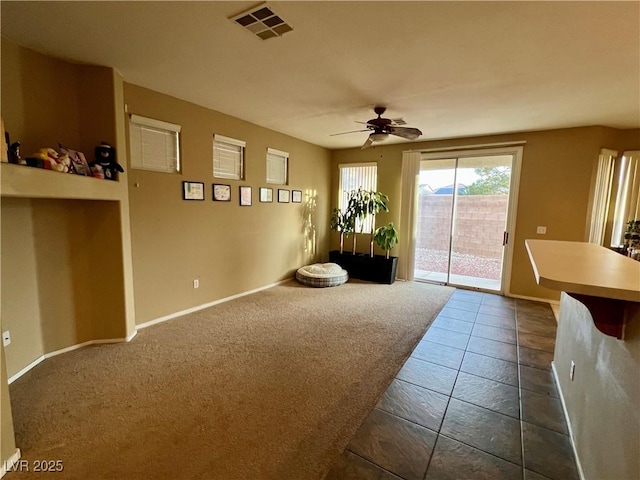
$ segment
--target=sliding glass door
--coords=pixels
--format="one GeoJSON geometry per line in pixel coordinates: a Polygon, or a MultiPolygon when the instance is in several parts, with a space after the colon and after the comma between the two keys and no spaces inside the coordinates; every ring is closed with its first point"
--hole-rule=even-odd
{"type": "Polygon", "coordinates": [[[516,156],[512,153],[502,154],[496,152],[470,155],[425,156],[420,164],[419,185],[417,198],[414,278],[416,279],[497,292],[503,291],[503,276],[505,256],[505,248],[508,244],[510,195],[512,182],[512,170],[516,156]]]}

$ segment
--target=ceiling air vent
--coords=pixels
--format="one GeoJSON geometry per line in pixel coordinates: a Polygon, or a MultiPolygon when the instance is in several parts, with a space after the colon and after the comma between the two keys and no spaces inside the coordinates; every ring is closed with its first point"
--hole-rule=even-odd
{"type": "Polygon", "coordinates": [[[269,7],[265,4],[260,5],[233,17],[229,18],[234,22],[252,32],[263,40],[281,36],[294,29],[288,24],[269,7]]]}

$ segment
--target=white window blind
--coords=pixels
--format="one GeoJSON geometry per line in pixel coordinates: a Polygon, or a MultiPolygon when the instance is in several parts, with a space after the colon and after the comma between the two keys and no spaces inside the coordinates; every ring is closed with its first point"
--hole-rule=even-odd
{"type": "Polygon", "coordinates": [[[177,173],[180,169],[179,146],[179,134],[181,130],[181,126],[136,115],[131,115],[129,125],[131,168],[170,173],[177,173]]]}
{"type": "Polygon", "coordinates": [[[267,169],[266,182],[272,184],[286,185],[288,177],[288,163],[289,153],[270,148],[267,149],[266,164],[267,169]]]}
{"type": "Polygon", "coordinates": [[[640,219],[640,151],[629,151],[623,153],[617,172],[615,181],[618,188],[616,195],[615,207],[613,217],[613,227],[611,241],[611,247],[617,247],[624,244],[624,235],[628,221],[640,219]]]}
{"type": "Polygon", "coordinates": [[[612,150],[602,149],[599,156],[591,219],[589,242],[599,245],[603,245],[608,214],[613,176],[614,161],[617,156],[617,152],[612,150]]]}
{"type": "Polygon", "coordinates": [[[244,151],[246,146],[246,142],[216,134],[214,134],[213,143],[213,177],[220,178],[240,180],[243,179],[244,171],[244,151]]]}
{"type": "MultiPolygon", "coordinates": [[[[347,207],[350,193],[359,189],[370,191],[376,191],[377,187],[377,163],[358,163],[356,164],[343,164],[339,165],[340,177],[338,208],[344,212],[347,207]]],[[[356,223],[356,232],[371,233],[372,225],[372,217],[367,217],[362,224],[358,220],[356,223]]]]}

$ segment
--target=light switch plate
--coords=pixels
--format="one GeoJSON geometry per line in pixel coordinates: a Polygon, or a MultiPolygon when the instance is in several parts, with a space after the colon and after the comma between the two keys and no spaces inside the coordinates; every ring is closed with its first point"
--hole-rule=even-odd
{"type": "Polygon", "coordinates": [[[9,345],[10,345],[11,341],[10,331],[7,330],[2,333],[3,344],[5,347],[9,345]]]}
{"type": "Polygon", "coordinates": [[[536,233],[539,234],[543,235],[546,234],[547,229],[546,226],[537,226],[536,233]]]}

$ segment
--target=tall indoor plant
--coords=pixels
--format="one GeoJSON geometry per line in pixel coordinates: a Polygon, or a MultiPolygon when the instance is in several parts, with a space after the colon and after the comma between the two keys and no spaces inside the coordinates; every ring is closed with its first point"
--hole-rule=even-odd
{"type": "Polygon", "coordinates": [[[389,211],[387,206],[389,199],[387,195],[380,192],[364,190],[360,188],[349,193],[346,215],[353,221],[353,227],[354,233],[352,254],[356,255],[356,246],[357,242],[355,232],[357,224],[361,235],[364,231],[365,222],[370,215],[371,217],[370,248],[370,256],[374,257],[373,248],[374,244],[375,222],[376,215],[381,211],[389,211]]]}
{"type": "Polygon", "coordinates": [[[374,238],[377,245],[382,249],[386,251],[386,259],[390,259],[390,251],[398,242],[398,232],[392,223],[390,223],[385,226],[378,228],[375,232],[374,238]]]}
{"type": "Polygon", "coordinates": [[[367,191],[365,197],[365,206],[367,213],[365,217],[370,215],[372,218],[371,226],[370,249],[370,257],[374,257],[374,237],[376,232],[375,223],[376,215],[382,211],[389,212],[388,203],[389,199],[387,195],[380,192],[372,191],[367,191]]]}
{"type": "Polygon", "coordinates": [[[638,259],[633,255],[636,255],[636,251],[640,246],[640,220],[634,219],[627,222],[627,226],[626,230],[624,234],[624,253],[629,256],[633,258],[638,259]]]}
{"type": "Polygon", "coordinates": [[[389,252],[398,241],[398,233],[392,223],[375,230],[375,215],[381,211],[388,211],[388,196],[379,192],[360,189],[349,192],[346,210],[334,209],[331,216],[331,229],[340,233],[340,251],[333,251],[329,252],[330,261],[338,264],[348,271],[350,277],[368,281],[390,284],[395,281],[398,258],[389,256],[389,252]],[[372,230],[371,235],[370,254],[357,254],[356,249],[357,244],[356,233],[363,233],[364,223],[372,215],[372,230]],[[344,237],[354,235],[353,252],[343,252],[344,237]],[[386,252],[386,256],[373,254],[374,241],[386,252]]]}
{"type": "Polygon", "coordinates": [[[340,254],[342,254],[344,249],[344,238],[354,233],[354,220],[348,210],[344,212],[338,208],[334,208],[331,217],[330,228],[340,234],[340,254]]]}
{"type": "Polygon", "coordinates": [[[360,225],[360,234],[363,234],[364,221],[367,216],[367,204],[368,192],[358,187],[358,190],[354,190],[349,193],[346,215],[353,221],[353,243],[352,254],[355,255],[356,251],[357,238],[356,233],[356,226],[360,225]]]}

